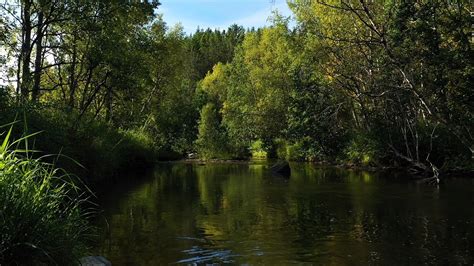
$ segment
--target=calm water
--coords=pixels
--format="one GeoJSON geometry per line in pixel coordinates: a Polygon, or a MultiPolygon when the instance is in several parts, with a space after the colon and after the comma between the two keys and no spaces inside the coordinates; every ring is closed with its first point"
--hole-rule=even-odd
{"type": "Polygon", "coordinates": [[[147,177],[131,178],[124,182],[110,187],[107,193],[99,198],[104,212],[98,224],[101,229],[100,242],[95,252],[110,259],[114,265],[142,265],[228,263],[237,264],[275,264],[308,263],[329,265],[352,264],[378,264],[389,265],[412,264],[474,264],[474,181],[467,179],[455,179],[436,187],[413,184],[391,174],[374,174],[336,169],[323,169],[307,164],[294,164],[292,177],[288,180],[269,175],[262,164],[215,164],[203,165],[181,164],[163,164],[147,177]]]}

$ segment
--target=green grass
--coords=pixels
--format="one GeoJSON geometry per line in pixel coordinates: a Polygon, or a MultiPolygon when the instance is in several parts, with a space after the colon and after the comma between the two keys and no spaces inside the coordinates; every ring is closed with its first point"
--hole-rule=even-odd
{"type": "Polygon", "coordinates": [[[0,148],[0,265],[68,265],[77,264],[78,259],[86,252],[86,245],[91,227],[87,224],[88,216],[92,215],[92,211],[86,212],[80,209],[87,201],[87,197],[77,185],[77,181],[73,181],[73,177],[51,164],[43,162],[42,158],[33,159],[28,148],[28,137],[24,137],[15,141],[11,140],[11,127],[8,132],[4,133],[0,148]]]}
{"type": "MultiPolygon", "coordinates": [[[[18,118],[24,119],[24,125],[15,127],[12,136],[19,137],[25,132],[43,132],[30,140],[31,144],[34,148],[46,154],[64,154],[79,162],[84,167],[80,167],[69,159],[64,157],[58,158],[56,165],[78,176],[92,186],[118,176],[125,176],[124,172],[150,168],[157,160],[157,149],[153,139],[148,132],[141,129],[120,129],[98,119],[86,116],[79,122],[77,113],[48,107],[37,107],[9,108],[7,113],[0,110],[0,125],[7,123],[18,118]]],[[[50,157],[45,161],[52,162],[50,157]]]]}

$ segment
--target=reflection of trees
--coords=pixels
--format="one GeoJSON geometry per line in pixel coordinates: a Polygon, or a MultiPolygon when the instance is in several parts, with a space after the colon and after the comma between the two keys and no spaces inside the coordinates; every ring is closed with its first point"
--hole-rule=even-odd
{"type": "MultiPolygon", "coordinates": [[[[141,185],[135,187],[126,194],[118,195],[112,193],[109,197],[120,201],[119,205],[112,201],[113,209],[103,206],[108,210],[106,214],[110,230],[109,234],[102,237],[106,243],[101,245],[109,248],[100,252],[118,264],[132,263],[139,265],[151,265],[175,261],[179,258],[167,251],[178,236],[186,236],[195,234],[195,227],[194,220],[187,218],[196,216],[198,210],[195,205],[195,197],[198,193],[195,176],[190,165],[171,165],[169,166],[160,166],[154,177],[141,185]],[[124,255],[130,261],[122,261],[124,255]]],[[[183,249],[187,247],[186,243],[182,243],[181,248],[183,249]]]]}
{"type": "MultiPolygon", "coordinates": [[[[247,165],[211,164],[202,166],[196,165],[176,164],[158,168],[154,178],[135,186],[129,192],[120,194],[119,203],[112,201],[106,212],[111,227],[110,238],[104,237],[111,248],[102,253],[111,258],[125,254],[137,264],[154,264],[174,262],[184,258],[182,251],[197,246],[207,250],[231,250],[233,254],[244,255],[236,261],[242,262],[271,264],[295,261],[307,261],[319,264],[377,263],[384,264],[430,263],[441,264],[453,261],[462,264],[472,258],[469,248],[474,241],[474,225],[466,223],[466,217],[474,218],[468,209],[449,207],[472,202],[468,192],[453,197],[452,192],[402,183],[389,182],[376,174],[338,169],[325,169],[306,164],[292,164],[292,177],[288,180],[270,177],[261,165],[247,165]],[[184,240],[178,237],[190,238],[184,240]]],[[[118,200],[117,195],[111,195],[111,199],[118,200]]]]}

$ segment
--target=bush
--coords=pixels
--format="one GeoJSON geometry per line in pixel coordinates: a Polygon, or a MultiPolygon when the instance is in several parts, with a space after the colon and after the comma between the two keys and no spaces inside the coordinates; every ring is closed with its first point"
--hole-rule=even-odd
{"type": "Polygon", "coordinates": [[[309,161],[326,160],[325,156],[322,156],[318,145],[310,138],[306,137],[294,142],[292,142],[282,139],[278,139],[274,141],[277,157],[281,159],[292,161],[309,161]]]}
{"type": "Polygon", "coordinates": [[[266,159],[267,157],[267,153],[264,148],[263,142],[260,140],[256,140],[258,141],[253,142],[250,149],[252,158],[255,159],[266,159]]]}
{"type": "Polygon", "coordinates": [[[378,143],[373,139],[368,136],[361,134],[355,134],[353,138],[349,143],[347,147],[345,148],[343,157],[343,161],[359,165],[369,166],[370,165],[374,165],[379,164],[377,160],[381,157],[379,154],[380,149],[378,143]]]}
{"type": "Polygon", "coordinates": [[[231,158],[228,145],[229,145],[224,129],[221,125],[220,120],[218,113],[214,104],[206,104],[201,111],[201,117],[199,122],[198,131],[199,131],[198,138],[196,142],[198,151],[200,157],[204,159],[209,159],[218,158],[222,159],[231,158]]]}
{"type": "Polygon", "coordinates": [[[286,156],[287,160],[292,161],[302,161],[306,160],[306,153],[305,148],[302,142],[300,141],[297,142],[292,144],[287,144],[286,147],[286,156]]]}
{"type": "Polygon", "coordinates": [[[81,205],[87,200],[72,181],[71,177],[55,167],[40,160],[31,158],[29,154],[23,151],[10,149],[19,142],[9,143],[11,129],[0,147],[0,265],[30,265],[47,264],[68,265],[77,264],[78,259],[83,255],[86,249],[87,233],[91,229],[88,225],[86,216],[80,209],[81,205]]]}
{"type": "Polygon", "coordinates": [[[137,167],[145,167],[154,163],[155,159],[155,153],[154,144],[153,140],[149,134],[143,130],[139,129],[131,129],[129,130],[120,130],[118,134],[122,134],[121,143],[118,143],[117,150],[117,154],[120,154],[121,160],[124,164],[128,163],[137,167]]]}
{"type": "Polygon", "coordinates": [[[274,147],[276,155],[277,158],[286,160],[287,156],[287,141],[279,138],[274,140],[274,147]]]}

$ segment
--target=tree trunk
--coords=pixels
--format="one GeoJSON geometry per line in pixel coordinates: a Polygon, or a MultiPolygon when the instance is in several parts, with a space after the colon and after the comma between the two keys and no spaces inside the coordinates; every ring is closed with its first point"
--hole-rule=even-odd
{"type": "Polygon", "coordinates": [[[112,115],[112,92],[111,88],[107,87],[106,97],[105,101],[106,107],[106,121],[109,122],[111,121],[112,115]]]}
{"type": "Polygon", "coordinates": [[[73,45],[72,58],[70,74],[69,85],[69,99],[68,106],[70,110],[74,109],[75,105],[75,95],[77,84],[76,72],[77,60],[77,54],[76,39],[77,41],[76,33],[74,33],[73,41],[73,45]]]}
{"type": "Polygon", "coordinates": [[[41,83],[42,65],[43,59],[42,55],[43,49],[42,43],[44,31],[43,33],[43,12],[40,10],[38,14],[38,26],[37,30],[36,47],[35,69],[34,76],[34,84],[32,94],[32,100],[33,102],[37,102],[39,96],[41,83]]]}
{"type": "Polygon", "coordinates": [[[31,33],[32,29],[31,20],[31,0],[25,0],[23,7],[23,25],[22,29],[23,33],[23,41],[21,50],[22,66],[21,91],[21,95],[22,101],[27,101],[29,96],[29,90],[31,79],[30,65],[31,51],[31,33]]]}

